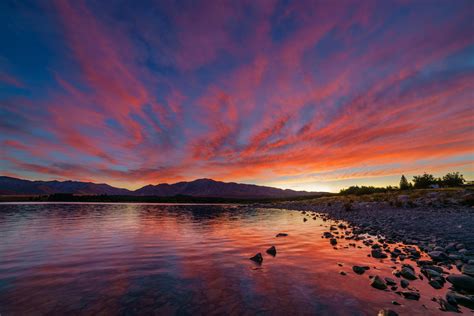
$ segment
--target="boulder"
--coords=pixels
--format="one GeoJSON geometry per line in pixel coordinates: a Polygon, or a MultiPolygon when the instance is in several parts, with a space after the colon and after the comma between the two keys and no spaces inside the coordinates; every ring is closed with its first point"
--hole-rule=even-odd
{"type": "Polygon", "coordinates": [[[266,254],[267,253],[273,256],[276,256],[276,252],[277,254],[275,246],[272,246],[266,250],[266,254]]]}
{"type": "Polygon", "coordinates": [[[474,277],[473,277],[466,275],[450,275],[447,277],[447,281],[451,283],[456,289],[463,290],[469,292],[474,292],[474,277]]]}
{"type": "Polygon", "coordinates": [[[263,258],[261,254],[262,253],[257,253],[256,255],[250,258],[249,259],[259,264],[261,264],[263,262],[263,258]]]}
{"type": "Polygon", "coordinates": [[[378,312],[378,316],[398,316],[398,315],[395,311],[388,309],[383,309],[378,312]]]}
{"type": "Polygon", "coordinates": [[[388,287],[387,286],[384,282],[379,276],[376,276],[372,278],[370,285],[375,288],[380,290],[384,290],[388,287]]]}
{"type": "Polygon", "coordinates": [[[410,267],[404,266],[400,272],[401,276],[409,280],[413,280],[417,279],[417,278],[413,269],[408,268],[410,267]]]}
{"type": "Polygon", "coordinates": [[[285,237],[289,235],[286,233],[279,233],[275,236],[278,237],[285,237]]]}

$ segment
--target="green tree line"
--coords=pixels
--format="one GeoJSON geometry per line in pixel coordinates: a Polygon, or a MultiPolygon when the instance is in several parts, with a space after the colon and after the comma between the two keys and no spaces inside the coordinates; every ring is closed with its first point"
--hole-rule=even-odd
{"type": "Polygon", "coordinates": [[[454,172],[444,175],[443,177],[437,178],[430,174],[425,173],[421,175],[414,176],[412,182],[409,182],[403,174],[400,180],[399,187],[391,186],[384,187],[362,186],[352,186],[346,189],[341,189],[339,194],[346,195],[361,195],[375,193],[382,193],[399,190],[421,189],[435,187],[454,187],[463,185],[465,181],[463,175],[458,172],[454,172]]]}

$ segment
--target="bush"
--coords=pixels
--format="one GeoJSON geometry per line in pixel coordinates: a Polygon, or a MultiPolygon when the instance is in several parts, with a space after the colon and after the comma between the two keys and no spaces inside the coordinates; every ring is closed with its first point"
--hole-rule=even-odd
{"type": "Polygon", "coordinates": [[[385,193],[387,192],[396,190],[396,188],[391,186],[385,187],[362,186],[361,187],[357,186],[356,186],[352,186],[346,189],[341,189],[340,192],[341,195],[352,195],[350,194],[357,195],[361,195],[377,193],[385,193]]]}
{"type": "Polygon", "coordinates": [[[450,187],[463,185],[463,184],[465,181],[464,177],[458,172],[452,172],[454,173],[449,173],[447,174],[443,177],[441,182],[443,186],[445,186],[450,187]]]}
{"type": "Polygon", "coordinates": [[[430,186],[438,183],[438,181],[434,176],[430,174],[424,173],[423,175],[419,176],[414,176],[413,178],[414,188],[418,189],[429,188],[430,186]]]}

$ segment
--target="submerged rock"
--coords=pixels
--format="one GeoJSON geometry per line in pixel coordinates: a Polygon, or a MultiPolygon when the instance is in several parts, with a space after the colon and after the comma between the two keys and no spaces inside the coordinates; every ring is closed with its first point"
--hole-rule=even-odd
{"type": "Polygon", "coordinates": [[[352,267],[352,268],[355,273],[360,275],[364,273],[366,273],[364,272],[369,269],[366,268],[370,268],[369,267],[355,266],[352,267]]]}
{"type": "Polygon", "coordinates": [[[266,250],[266,254],[267,253],[273,256],[276,256],[276,250],[275,246],[272,246],[266,250]]]}
{"type": "Polygon", "coordinates": [[[413,269],[412,269],[407,266],[404,266],[400,272],[401,276],[409,280],[413,280],[417,279],[417,278],[413,269]]]}
{"type": "Polygon", "coordinates": [[[433,288],[438,289],[440,289],[444,286],[437,281],[435,280],[430,280],[429,283],[433,288]]]}
{"type": "Polygon", "coordinates": [[[438,302],[440,306],[440,310],[443,311],[450,312],[454,312],[459,313],[460,311],[458,307],[443,299],[444,298],[440,298],[439,297],[438,302]]]}
{"type": "Polygon", "coordinates": [[[285,237],[289,235],[286,233],[279,233],[275,236],[278,237],[285,237]]]}
{"type": "Polygon", "coordinates": [[[401,287],[403,288],[407,288],[409,286],[409,282],[406,280],[402,279],[400,282],[401,287]]]}
{"type": "Polygon", "coordinates": [[[371,255],[374,259],[375,258],[383,259],[388,257],[388,255],[384,253],[379,249],[377,248],[378,249],[374,249],[371,251],[371,255]]]}
{"type": "Polygon", "coordinates": [[[404,292],[400,292],[401,295],[405,298],[411,300],[419,300],[420,298],[420,294],[418,292],[410,291],[406,291],[404,292]]]}
{"type": "Polygon", "coordinates": [[[387,286],[384,282],[379,276],[376,276],[372,278],[370,285],[375,288],[380,290],[384,290],[388,287],[387,286]]]}
{"type": "Polygon", "coordinates": [[[462,290],[470,292],[474,292],[474,277],[473,277],[466,275],[450,275],[447,277],[447,281],[451,283],[454,287],[460,290],[462,290]]]}
{"type": "Polygon", "coordinates": [[[261,264],[263,262],[263,258],[261,254],[262,253],[257,253],[256,255],[250,258],[249,259],[259,264],[261,264]]]}
{"type": "Polygon", "coordinates": [[[446,295],[446,299],[449,303],[453,305],[457,305],[458,304],[471,309],[474,309],[474,295],[464,295],[451,291],[449,291],[446,295]]]}
{"type": "Polygon", "coordinates": [[[385,277],[385,281],[387,285],[392,286],[393,286],[397,284],[395,280],[391,279],[392,278],[385,277]]]}
{"type": "Polygon", "coordinates": [[[337,240],[335,238],[331,238],[330,240],[330,244],[334,246],[337,244],[337,240]]]}

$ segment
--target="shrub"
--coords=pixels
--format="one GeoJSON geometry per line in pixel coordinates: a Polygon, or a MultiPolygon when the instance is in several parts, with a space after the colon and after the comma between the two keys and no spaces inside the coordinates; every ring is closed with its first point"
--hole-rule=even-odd
{"type": "Polygon", "coordinates": [[[454,173],[449,173],[447,174],[443,177],[441,182],[443,186],[445,186],[449,187],[458,186],[462,185],[465,181],[463,175],[458,172],[452,172],[454,173]]]}
{"type": "Polygon", "coordinates": [[[437,180],[434,176],[430,174],[424,173],[423,175],[419,176],[413,176],[414,188],[420,189],[427,188],[434,184],[437,184],[438,181],[437,180]]]}

